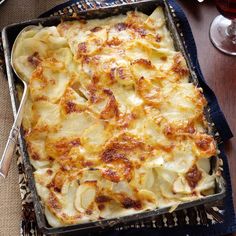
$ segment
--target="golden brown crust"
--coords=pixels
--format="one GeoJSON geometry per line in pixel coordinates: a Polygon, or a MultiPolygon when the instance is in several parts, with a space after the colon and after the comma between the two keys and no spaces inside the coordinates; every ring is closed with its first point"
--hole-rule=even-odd
{"type": "Polygon", "coordinates": [[[40,64],[41,60],[38,52],[34,52],[31,56],[28,57],[28,62],[34,66],[35,67],[36,67],[40,64]]]}
{"type": "Polygon", "coordinates": [[[163,13],[158,7],[150,17],[137,11],[127,13],[127,15],[97,20],[63,22],[56,27],[43,28],[30,40],[35,49],[29,50],[27,43],[29,39],[21,42],[27,54],[21,66],[28,65],[30,95],[28,100],[27,111],[24,116],[24,127],[27,146],[31,161],[35,168],[35,176],[38,192],[46,209],[46,215],[50,225],[57,226],[79,223],[125,215],[166,206],[201,198],[204,192],[214,189],[214,175],[209,173],[209,157],[217,155],[217,148],[213,137],[207,133],[207,126],[204,114],[206,102],[201,89],[188,81],[189,71],[183,56],[175,50],[169,33],[166,27],[163,13]]]}
{"type": "Polygon", "coordinates": [[[199,171],[196,165],[193,165],[188,171],[185,176],[186,179],[190,187],[193,189],[197,186],[198,182],[202,179],[202,175],[201,171],[199,171]]]}

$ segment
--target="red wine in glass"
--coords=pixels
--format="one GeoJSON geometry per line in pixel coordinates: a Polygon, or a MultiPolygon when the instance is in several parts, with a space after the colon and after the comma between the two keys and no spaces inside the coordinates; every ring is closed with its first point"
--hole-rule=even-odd
{"type": "Polygon", "coordinates": [[[218,10],[221,14],[222,15],[217,16],[213,21],[210,28],[210,38],[214,46],[221,51],[227,54],[232,55],[236,55],[236,0],[215,0],[215,3],[218,10]]]}
{"type": "Polygon", "coordinates": [[[236,19],[236,0],[215,0],[216,6],[219,12],[224,16],[229,19],[233,19],[232,20],[236,19]]]}

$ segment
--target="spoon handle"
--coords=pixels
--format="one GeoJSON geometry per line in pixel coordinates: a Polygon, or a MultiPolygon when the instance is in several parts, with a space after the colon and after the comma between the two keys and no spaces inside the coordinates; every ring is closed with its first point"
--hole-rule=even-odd
{"type": "Polygon", "coordinates": [[[7,177],[10,166],[14,153],[16,144],[17,144],[18,135],[19,133],[22,121],[24,109],[24,106],[26,102],[28,93],[28,88],[26,84],[25,86],[21,101],[15,120],[9,135],[5,149],[3,153],[2,158],[0,162],[0,176],[3,176],[1,177],[5,178],[7,177]]]}

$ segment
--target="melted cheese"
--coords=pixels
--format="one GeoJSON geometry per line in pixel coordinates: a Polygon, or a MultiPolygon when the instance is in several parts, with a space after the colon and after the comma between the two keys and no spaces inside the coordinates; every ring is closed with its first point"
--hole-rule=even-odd
{"type": "Polygon", "coordinates": [[[38,193],[45,208],[45,214],[50,225],[55,227],[97,220],[101,218],[113,218],[168,206],[175,206],[182,202],[198,199],[214,190],[215,174],[210,174],[210,157],[216,155],[216,145],[213,137],[206,132],[207,128],[203,112],[206,103],[200,89],[188,81],[189,73],[184,57],[175,50],[171,36],[166,26],[162,8],[158,8],[149,16],[137,11],[104,19],[89,20],[85,22],[75,21],[63,22],[56,27],[35,27],[20,36],[14,56],[14,64],[18,72],[29,82],[30,92],[23,121],[23,126],[31,162],[35,169],[34,174],[38,193]]]}

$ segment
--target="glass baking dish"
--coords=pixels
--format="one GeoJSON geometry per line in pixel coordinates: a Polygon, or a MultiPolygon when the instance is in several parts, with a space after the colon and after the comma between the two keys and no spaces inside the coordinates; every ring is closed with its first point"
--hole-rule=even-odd
{"type": "MultiPolygon", "coordinates": [[[[43,206],[37,193],[33,173],[33,167],[31,166],[23,135],[22,129],[19,138],[19,143],[24,165],[33,199],[37,222],[39,228],[43,233],[50,234],[71,233],[77,231],[82,233],[90,232],[93,230],[104,230],[123,226],[127,224],[142,220],[145,221],[152,220],[159,215],[168,213],[172,207],[168,207],[146,211],[136,214],[117,218],[107,219],[92,222],[73,225],[55,228],[51,227],[47,222],[44,213],[43,206]]],[[[194,84],[198,85],[198,80],[195,73],[189,56],[182,40],[178,32],[176,24],[171,13],[170,5],[164,0],[148,0],[118,5],[107,6],[95,9],[90,9],[81,11],[78,17],[84,19],[103,18],[119,14],[125,13],[128,11],[136,9],[150,15],[157,6],[162,6],[165,14],[167,26],[175,43],[175,48],[183,54],[186,60],[190,73],[190,79],[194,84]]],[[[20,83],[13,71],[10,62],[11,50],[15,39],[20,31],[28,25],[32,25],[53,26],[59,24],[63,20],[65,21],[74,19],[76,18],[65,16],[55,16],[46,18],[36,19],[10,25],[4,28],[2,32],[2,35],[4,51],[9,88],[14,116],[16,114],[19,103],[16,87],[16,84],[20,83]]],[[[199,205],[212,203],[221,199],[225,196],[226,191],[225,182],[221,175],[216,179],[215,194],[207,196],[197,200],[180,204],[176,210],[179,210],[192,207],[199,205]]],[[[218,171],[220,164],[220,159],[217,157],[211,157],[211,171],[218,171]]],[[[207,107],[204,112],[208,120],[210,132],[214,135],[215,132],[210,118],[207,107]]]]}

